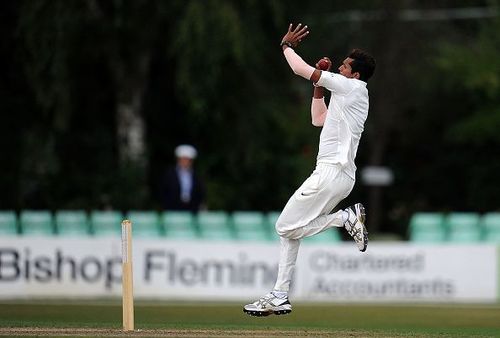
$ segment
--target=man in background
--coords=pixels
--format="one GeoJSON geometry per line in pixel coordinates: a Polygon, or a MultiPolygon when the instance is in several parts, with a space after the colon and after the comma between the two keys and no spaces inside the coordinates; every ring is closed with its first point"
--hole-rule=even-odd
{"type": "Polygon", "coordinates": [[[162,183],[162,190],[163,206],[165,210],[172,210],[197,212],[201,207],[205,198],[205,188],[203,183],[196,173],[193,166],[195,160],[197,156],[197,151],[192,145],[182,144],[175,148],[176,165],[167,169],[164,175],[162,183]]]}

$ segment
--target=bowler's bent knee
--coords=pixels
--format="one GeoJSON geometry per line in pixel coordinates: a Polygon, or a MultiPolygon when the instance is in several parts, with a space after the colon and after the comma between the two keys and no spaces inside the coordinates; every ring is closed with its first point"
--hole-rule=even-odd
{"type": "Polygon", "coordinates": [[[281,237],[292,239],[295,239],[295,229],[289,229],[283,222],[278,219],[275,225],[275,229],[277,234],[281,237]]]}

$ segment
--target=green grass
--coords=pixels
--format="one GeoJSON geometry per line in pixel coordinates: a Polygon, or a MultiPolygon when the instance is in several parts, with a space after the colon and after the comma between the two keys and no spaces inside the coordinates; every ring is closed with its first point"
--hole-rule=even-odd
{"type": "MultiPolygon", "coordinates": [[[[282,335],[312,337],[500,337],[500,306],[432,305],[344,305],[340,304],[328,305],[294,304],[293,314],[285,316],[273,316],[261,318],[250,317],[242,313],[241,304],[218,304],[202,303],[197,305],[182,303],[174,304],[162,303],[154,304],[136,303],[135,310],[135,328],[151,333],[149,330],[176,330],[179,336],[210,336],[214,331],[218,336],[223,333],[239,335],[266,336],[267,331],[272,336],[282,335]],[[209,330],[198,334],[192,332],[197,330],[209,330]],[[189,331],[191,335],[181,335],[189,331]]],[[[0,334],[9,327],[72,328],[96,328],[113,329],[119,334],[121,327],[121,304],[112,304],[68,303],[64,304],[46,303],[11,303],[5,302],[0,304],[0,334]]]]}

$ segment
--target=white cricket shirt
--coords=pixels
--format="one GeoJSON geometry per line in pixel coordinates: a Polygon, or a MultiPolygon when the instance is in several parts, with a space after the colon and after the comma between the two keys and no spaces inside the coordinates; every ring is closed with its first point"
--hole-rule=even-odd
{"type": "Polygon", "coordinates": [[[332,93],[328,107],[328,111],[320,136],[319,149],[317,159],[318,163],[338,164],[342,166],[345,173],[355,180],[355,159],[361,135],[364,129],[364,124],[368,116],[369,104],[369,97],[365,82],[360,80],[347,78],[342,75],[330,72],[322,71],[321,76],[317,84],[327,89],[332,93]]]}

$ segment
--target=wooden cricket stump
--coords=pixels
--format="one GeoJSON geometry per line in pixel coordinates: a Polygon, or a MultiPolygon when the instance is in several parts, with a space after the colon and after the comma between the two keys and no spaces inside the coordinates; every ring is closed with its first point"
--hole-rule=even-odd
{"type": "Polygon", "coordinates": [[[132,250],[132,223],[128,220],[123,220],[122,224],[122,299],[123,321],[123,331],[134,331],[134,311],[133,288],[132,250]]]}

